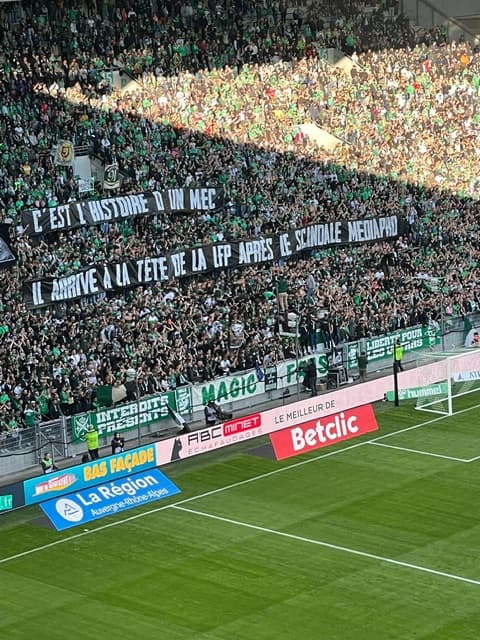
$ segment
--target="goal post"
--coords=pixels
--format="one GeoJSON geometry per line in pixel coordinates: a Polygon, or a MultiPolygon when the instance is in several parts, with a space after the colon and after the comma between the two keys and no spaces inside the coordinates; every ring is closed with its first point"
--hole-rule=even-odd
{"type": "Polygon", "coordinates": [[[450,352],[422,352],[417,355],[416,364],[417,379],[420,384],[416,389],[416,409],[443,415],[452,415],[455,411],[455,401],[459,398],[480,390],[480,348],[472,348],[450,352]]]}

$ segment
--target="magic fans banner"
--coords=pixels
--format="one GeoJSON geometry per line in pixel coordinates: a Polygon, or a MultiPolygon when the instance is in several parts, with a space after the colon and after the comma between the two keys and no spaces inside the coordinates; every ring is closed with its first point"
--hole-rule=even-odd
{"type": "Polygon", "coordinates": [[[64,231],[75,228],[101,224],[107,222],[113,222],[150,214],[203,211],[213,211],[224,207],[224,192],[223,187],[204,187],[202,188],[168,189],[164,191],[155,191],[90,201],[74,202],[49,208],[35,209],[24,212],[21,217],[22,224],[28,236],[35,236],[57,231],[64,231]]]}
{"type": "Polygon", "coordinates": [[[237,268],[284,259],[300,253],[320,248],[394,239],[398,236],[398,216],[383,217],[312,225],[276,235],[272,234],[241,241],[217,243],[170,253],[161,256],[149,257],[117,263],[91,266],[69,276],[26,282],[23,286],[24,301],[31,308],[59,302],[66,302],[85,296],[90,296],[140,286],[165,282],[173,279],[200,275],[218,269],[237,268]]]}

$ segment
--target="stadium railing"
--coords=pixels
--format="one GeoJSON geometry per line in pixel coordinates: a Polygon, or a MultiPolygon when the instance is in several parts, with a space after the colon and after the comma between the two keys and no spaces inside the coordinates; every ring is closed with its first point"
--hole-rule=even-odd
{"type": "MultiPolygon", "coordinates": [[[[276,364],[278,383],[276,390],[264,392],[255,370],[244,371],[226,378],[219,378],[200,385],[190,385],[191,399],[189,413],[183,415],[184,421],[195,428],[204,425],[203,409],[207,399],[205,393],[214,394],[214,400],[220,402],[226,411],[243,414],[255,407],[270,404],[283,404],[295,401],[299,393],[305,391],[302,385],[297,383],[295,372],[297,365],[302,370],[301,365],[311,357],[326,358],[325,352],[321,351],[299,357],[297,362],[293,359],[276,364]],[[254,393],[242,393],[241,388],[253,384],[258,386],[254,393]],[[228,396],[220,398],[224,386],[228,396]]],[[[85,444],[72,438],[71,418],[64,416],[56,420],[45,422],[39,421],[35,426],[0,434],[0,478],[37,466],[43,452],[48,449],[56,460],[83,455],[86,450],[85,444]]],[[[128,442],[135,440],[140,444],[171,435],[180,428],[172,415],[167,418],[127,429],[122,434],[128,442]]],[[[453,350],[465,346],[466,327],[463,317],[447,317],[444,322],[443,333],[436,343],[424,348],[431,351],[453,350]]],[[[387,375],[392,365],[391,352],[385,349],[385,356],[371,359],[369,363],[369,375],[387,375]]],[[[360,351],[363,343],[359,341],[345,344],[345,363],[349,358],[349,353],[360,351]]],[[[419,351],[406,349],[403,362],[407,366],[413,366],[419,351]]],[[[100,437],[101,447],[107,447],[113,434],[111,428],[100,437]]],[[[480,313],[469,314],[469,326],[480,327],[480,313]]],[[[357,377],[356,366],[347,368],[349,376],[357,377]]],[[[128,408],[127,403],[115,405],[114,409],[128,408]]],[[[149,396],[140,398],[141,403],[150,400],[149,396]]]]}

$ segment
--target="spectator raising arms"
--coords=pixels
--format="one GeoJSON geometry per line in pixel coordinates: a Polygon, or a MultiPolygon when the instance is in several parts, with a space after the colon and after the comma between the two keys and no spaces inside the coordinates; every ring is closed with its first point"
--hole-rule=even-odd
{"type": "Polygon", "coordinates": [[[445,312],[458,316],[478,309],[478,167],[480,55],[466,43],[446,43],[441,29],[415,30],[394,6],[369,2],[369,11],[358,10],[357,2],[317,2],[308,10],[287,11],[291,3],[205,2],[162,2],[155,13],[150,2],[47,2],[43,3],[3,3],[0,8],[3,72],[0,76],[0,218],[10,224],[18,262],[0,281],[0,431],[5,435],[29,424],[92,409],[99,385],[111,385],[120,399],[132,395],[128,370],[136,370],[139,395],[156,393],[254,367],[257,363],[289,357],[296,349],[277,335],[278,312],[296,311],[299,315],[303,353],[412,325],[434,322],[441,316],[437,296],[422,285],[430,276],[443,275],[445,312]],[[170,250],[287,231],[316,222],[332,222],[394,214],[406,219],[405,233],[395,241],[307,252],[281,265],[266,264],[132,289],[35,311],[25,308],[20,285],[27,280],[69,275],[86,266],[166,254],[170,250]],[[51,150],[62,140],[71,141],[102,163],[119,165],[121,186],[103,194],[99,185],[90,198],[191,186],[224,186],[227,204],[223,211],[182,216],[166,213],[30,238],[21,224],[21,212],[74,202],[85,197],[72,167],[52,163],[51,150]],[[319,126],[338,140],[336,147],[326,151],[305,134],[304,124],[319,126]],[[353,54],[351,72],[332,66],[324,58],[328,46],[353,54]],[[138,80],[119,91],[110,77],[116,68],[138,80]]]}

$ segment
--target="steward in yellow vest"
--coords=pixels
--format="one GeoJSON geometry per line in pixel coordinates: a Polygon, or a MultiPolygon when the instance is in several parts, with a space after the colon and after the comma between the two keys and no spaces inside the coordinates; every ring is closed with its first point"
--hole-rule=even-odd
{"type": "Polygon", "coordinates": [[[99,436],[93,425],[90,425],[86,434],[85,435],[85,439],[87,446],[88,453],[91,460],[98,459],[99,455],[98,449],[99,447],[99,436]]]}
{"type": "Polygon", "coordinates": [[[398,372],[399,371],[403,371],[404,370],[402,365],[403,353],[403,348],[401,345],[399,340],[397,339],[396,343],[394,347],[394,367],[396,367],[398,372]]]}

